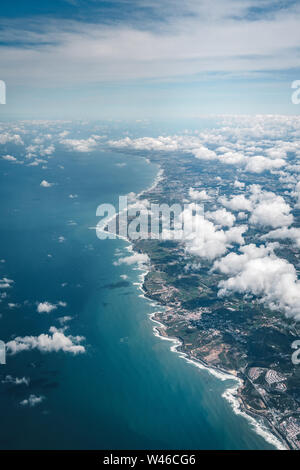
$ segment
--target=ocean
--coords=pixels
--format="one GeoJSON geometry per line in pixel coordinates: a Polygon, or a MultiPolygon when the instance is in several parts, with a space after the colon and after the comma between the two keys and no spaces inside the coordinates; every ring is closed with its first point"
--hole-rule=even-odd
{"type": "Polygon", "coordinates": [[[16,164],[4,160],[0,161],[0,202],[1,220],[0,243],[0,277],[13,280],[2,296],[0,306],[0,339],[8,343],[15,337],[36,337],[42,333],[48,334],[51,327],[60,328],[65,320],[65,335],[84,336],[85,354],[74,355],[64,351],[44,353],[34,349],[7,356],[7,364],[0,366],[0,449],[274,449],[276,443],[269,434],[257,430],[249,420],[235,412],[231,403],[222,395],[236,384],[233,380],[223,380],[185,360],[169,348],[173,345],[155,335],[150,315],[158,308],[141,295],[139,285],[141,273],[136,266],[115,263],[122,256],[128,256],[128,243],[122,239],[99,241],[93,228],[97,224],[96,209],[102,203],[117,204],[119,195],[141,191],[152,185],[159,168],[140,158],[109,150],[80,153],[60,149],[43,165],[29,166],[21,153],[24,164],[16,164]],[[57,307],[48,313],[37,313],[37,304],[46,302],[57,307]],[[10,383],[6,376],[31,379],[29,383],[10,383]],[[36,406],[25,405],[30,395],[42,398],[36,406]],[[50,187],[39,186],[44,179],[51,183],[50,187]]]}

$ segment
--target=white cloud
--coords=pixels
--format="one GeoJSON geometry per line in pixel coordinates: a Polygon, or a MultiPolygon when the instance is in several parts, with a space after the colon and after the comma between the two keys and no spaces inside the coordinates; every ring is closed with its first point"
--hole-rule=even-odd
{"type": "Polygon", "coordinates": [[[39,154],[42,156],[49,156],[53,154],[55,150],[55,146],[51,144],[47,147],[45,147],[41,146],[39,150],[39,154]]]}
{"type": "Polygon", "coordinates": [[[218,158],[215,152],[202,145],[200,146],[193,151],[194,156],[198,159],[203,160],[214,160],[218,158]]]}
{"type": "Polygon", "coordinates": [[[80,344],[85,338],[81,336],[66,336],[63,331],[52,326],[49,330],[49,334],[42,334],[38,336],[33,336],[17,337],[13,340],[9,341],[6,345],[8,352],[13,355],[23,351],[27,351],[36,349],[44,353],[64,351],[75,355],[85,353],[85,347],[80,344]]]}
{"type": "Polygon", "coordinates": [[[52,304],[46,301],[47,302],[44,302],[38,303],[37,308],[37,312],[40,313],[50,313],[58,307],[66,307],[67,305],[67,303],[63,301],[60,301],[56,304],[52,304]]]}
{"type": "Polygon", "coordinates": [[[278,196],[271,192],[266,191],[262,191],[260,187],[253,185],[251,190],[252,194],[251,199],[255,205],[250,217],[249,221],[251,224],[263,226],[270,226],[274,228],[291,225],[293,222],[293,217],[290,206],[285,201],[282,196],[278,196]]]}
{"type": "Polygon", "coordinates": [[[114,262],[114,265],[119,265],[124,264],[128,265],[139,264],[140,266],[145,265],[149,263],[149,258],[147,254],[137,253],[135,253],[131,255],[123,258],[120,258],[118,261],[114,262]]]}
{"type": "Polygon", "coordinates": [[[185,245],[187,250],[193,254],[211,260],[223,255],[233,244],[243,244],[244,240],[242,235],[247,229],[246,225],[233,227],[228,230],[224,230],[220,229],[207,219],[201,214],[193,214],[194,205],[190,203],[189,207],[185,208],[181,215],[181,218],[184,222],[184,238],[183,242],[185,245]]]}
{"type": "Polygon", "coordinates": [[[184,271],[187,272],[195,272],[199,271],[200,268],[201,270],[201,263],[187,263],[184,267],[184,271]]]}
{"type": "MultiPolygon", "coordinates": [[[[266,135],[268,137],[275,135],[282,131],[277,130],[276,126],[279,122],[275,121],[275,125],[271,131],[269,124],[270,117],[262,116],[256,116],[252,119],[246,116],[241,117],[241,122],[232,122],[236,117],[234,116],[230,117],[226,116],[224,119],[226,126],[219,128],[196,133],[198,135],[178,135],[151,137],[145,137],[134,139],[128,137],[115,141],[108,141],[109,145],[119,148],[132,148],[136,150],[159,151],[179,151],[192,153],[197,159],[204,160],[217,160],[219,163],[236,166],[243,171],[260,174],[265,171],[273,171],[278,170],[287,164],[283,157],[286,157],[286,151],[281,150],[280,154],[282,158],[277,158],[278,154],[274,149],[264,148],[270,146],[270,141],[262,142],[260,147],[255,140],[249,141],[250,137],[266,135]],[[265,151],[265,155],[255,155],[259,151],[265,151]],[[232,139],[238,140],[234,143],[232,139]]],[[[282,127],[288,127],[291,123],[287,118],[283,121],[284,117],[280,117],[282,127]]],[[[242,189],[245,185],[237,180],[234,186],[242,189]]],[[[290,121],[296,121],[295,116],[290,121]]],[[[285,144],[281,143],[281,147],[285,144]]]]}
{"type": "Polygon", "coordinates": [[[240,248],[241,254],[231,253],[214,263],[214,269],[231,276],[227,279],[219,282],[219,296],[229,295],[233,292],[237,292],[243,294],[250,294],[261,297],[261,301],[265,303],[272,309],[278,309],[284,312],[287,317],[292,317],[299,322],[300,318],[300,284],[294,266],[284,259],[277,257],[274,253],[275,244],[257,247],[252,244],[240,248]]]}
{"type": "Polygon", "coordinates": [[[294,228],[296,227],[289,228],[285,227],[281,227],[281,228],[271,231],[268,233],[262,236],[261,239],[272,239],[274,240],[279,239],[283,240],[286,239],[292,240],[297,247],[300,248],[300,228],[294,228]]]}
{"type": "Polygon", "coordinates": [[[41,187],[47,188],[52,187],[54,183],[50,183],[45,180],[43,180],[40,184],[41,187]]]}
{"type": "Polygon", "coordinates": [[[65,316],[58,318],[59,323],[63,326],[64,325],[72,320],[72,317],[70,316],[65,316]]]}
{"type": "Polygon", "coordinates": [[[43,164],[47,163],[47,161],[42,159],[36,158],[35,157],[34,161],[27,165],[30,166],[38,166],[39,164],[43,164]]]}
{"type": "Polygon", "coordinates": [[[57,309],[57,306],[48,302],[41,302],[43,303],[39,303],[37,307],[37,312],[40,313],[49,313],[54,310],[57,309]]]}
{"type": "Polygon", "coordinates": [[[33,394],[32,394],[27,398],[29,399],[25,399],[19,403],[21,404],[19,405],[25,406],[34,407],[39,404],[43,401],[44,401],[45,397],[43,396],[37,396],[33,394]]]}
{"type": "Polygon", "coordinates": [[[247,172],[258,173],[262,173],[262,172],[267,170],[278,169],[286,165],[286,164],[285,160],[281,159],[273,159],[267,158],[263,156],[255,156],[248,159],[247,158],[247,163],[245,168],[247,172]]]}
{"type": "Polygon", "coordinates": [[[237,180],[235,180],[234,183],[234,187],[239,189],[243,189],[245,187],[245,183],[243,182],[241,182],[237,180]]]}
{"type": "Polygon", "coordinates": [[[218,200],[223,206],[234,211],[251,211],[252,207],[252,202],[243,195],[235,195],[228,199],[224,196],[221,196],[218,200]]]}
{"type": "Polygon", "coordinates": [[[68,150],[72,151],[76,151],[84,153],[86,152],[90,152],[96,149],[96,148],[98,144],[98,140],[101,138],[98,136],[92,136],[87,139],[63,139],[59,142],[68,148],[68,150]]]}
{"type": "Polygon", "coordinates": [[[13,156],[9,155],[6,155],[2,156],[2,160],[3,158],[4,160],[12,162],[16,162],[18,160],[13,156]]]}
{"type": "Polygon", "coordinates": [[[24,145],[24,143],[20,135],[16,134],[12,134],[5,132],[1,132],[0,135],[0,144],[4,145],[11,142],[18,145],[24,145]]]}
{"type": "Polygon", "coordinates": [[[242,153],[233,151],[228,151],[218,156],[218,160],[222,163],[224,163],[228,165],[236,165],[241,166],[245,164],[246,160],[246,158],[242,153]]]}
{"type": "Polygon", "coordinates": [[[10,279],[6,278],[8,277],[2,277],[4,278],[0,279],[0,289],[2,289],[11,288],[13,283],[14,283],[14,281],[10,279]]]}
{"type": "Polygon", "coordinates": [[[271,148],[266,150],[266,154],[271,158],[276,160],[277,159],[285,159],[287,156],[287,149],[284,149],[282,145],[280,146],[271,148]]]}
{"type": "Polygon", "coordinates": [[[63,138],[70,134],[70,132],[65,130],[65,131],[60,132],[59,135],[60,138],[63,138]]]}
{"type": "Polygon", "coordinates": [[[264,245],[257,246],[252,244],[241,247],[240,249],[241,255],[237,254],[234,252],[230,253],[226,256],[219,260],[215,261],[212,270],[218,270],[224,274],[236,274],[240,272],[248,261],[253,259],[262,258],[272,253],[277,246],[277,244],[270,244],[266,246],[264,245]]]}
{"type": "Polygon", "coordinates": [[[24,385],[29,386],[30,382],[30,379],[26,377],[19,378],[17,377],[13,377],[10,375],[6,375],[6,376],[1,382],[1,383],[6,384],[12,384],[17,386],[20,385],[24,385]]]}
{"type": "Polygon", "coordinates": [[[282,196],[277,196],[275,193],[267,191],[263,191],[259,185],[252,185],[250,188],[250,195],[248,199],[243,195],[237,195],[233,196],[229,199],[222,195],[218,200],[222,205],[234,211],[243,211],[252,212],[249,221],[252,225],[264,226],[270,226],[274,228],[291,225],[293,222],[293,216],[291,213],[291,207],[287,204],[282,196]]]}
{"type": "Polygon", "coordinates": [[[8,306],[10,309],[19,308],[21,307],[21,305],[16,303],[8,303],[8,306]]]}
{"type": "Polygon", "coordinates": [[[151,151],[155,150],[170,151],[190,149],[193,144],[199,145],[199,138],[195,137],[191,143],[191,137],[179,136],[160,136],[156,138],[149,137],[145,137],[134,139],[129,138],[131,137],[126,137],[123,139],[116,141],[112,141],[112,140],[108,142],[110,146],[118,148],[132,148],[136,150],[146,150],[151,151]]]}
{"type": "Polygon", "coordinates": [[[189,191],[189,195],[193,200],[197,200],[201,201],[210,199],[209,198],[209,196],[207,193],[205,189],[200,191],[196,190],[192,188],[190,188],[189,191]]]}
{"type": "Polygon", "coordinates": [[[207,211],[205,214],[205,217],[211,220],[212,220],[218,225],[224,226],[231,227],[234,225],[236,218],[232,213],[228,211],[224,208],[211,212],[207,211]]]}

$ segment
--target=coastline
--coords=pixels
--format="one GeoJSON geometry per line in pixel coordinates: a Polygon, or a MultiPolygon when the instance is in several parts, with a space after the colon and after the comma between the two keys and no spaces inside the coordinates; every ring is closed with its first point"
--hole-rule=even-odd
{"type": "MultiPolygon", "coordinates": [[[[175,338],[170,337],[166,334],[161,334],[165,331],[166,327],[157,316],[160,312],[159,311],[149,314],[149,318],[155,325],[153,328],[153,334],[162,340],[171,342],[170,350],[189,363],[200,369],[205,370],[212,375],[222,381],[231,380],[235,381],[236,385],[227,388],[221,396],[229,402],[234,413],[244,417],[250,424],[256,433],[265,439],[265,441],[274,446],[278,450],[289,450],[289,446],[279,434],[270,422],[266,419],[249,412],[246,408],[238,391],[243,384],[243,379],[219,368],[207,364],[203,361],[199,361],[180,350],[182,343],[179,338],[175,338]]],[[[140,278],[140,282],[136,283],[141,292],[140,296],[151,302],[152,306],[159,306],[161,312],[164,307],[149,297],[144,288],[144,281],[150,270],[146,270],[144,266],[139,266],[137,269],[142,271],[140,278]]],[[[137,194],[137,199],[142,195],[156,188],[156,187],[163,178],[163,169],[159,168],[158,173],[152,185],[146,189],[137,194]]],[[[126,241],[130,244],[129,251],[134,251],[134,244],[127,237],[126,241]]]]}
{"type": "MultiPolygon", "coordinates": [[[[218,379],[222,381],[232,380],[236,382],[236,385],[228,387],[223,393],[222,397],[229,402],[234,413],[237,415],[243,416],[250,424],[256,433],[265,439],[265,441],[274,446],[278,450],[289,450],[289,448],[273,427],[269,421],[268,423],[268,427],[262,422],[262,418],[254,415],[254,413],[250,413],[245,407],[242,401],[239,392],[239,388],[243,385],[243,380],[239,377],[228,373],[228,372],[216,367],[207,364],[203,361],[197,360],[179,349],[182,345],[182,342],[176,337],[172,338],[163,333],[167,327],[155,316],[161,312],[154,312],[148,315],[150,319],[155,325],[153,328],[153,334],[162,340],[171,342],[170,350],[178,355],[187,362],[202,370],[205,370],[218,379]]],[[[143,288],[143,283],[139,283],[139,287],[143,292],[140,296],[150,301],[153,299],[148,298],[143,288]]],[[[146,271],[143,277],[147,275],[148,271],[146,271]]],[[[151,306],[154,306],[153,301],[151,306]]],[[[264,420],[267,421],[266,417],[264,420]]]]}
{"type": "MultiPolygon", "coordinates": [[[[159,304],[157,300],[153,300],[146,292],[144,288],[144,281],[150,270],[145,264],[139,263],[137,267],[132,269],[141,271],[139,278],[139,282],[134,283],[142,293],[139,296],[150,302],[153,307],[159,307],[160,311],[156,311],[148,315],[150,320],[155,324],[153,327],[153,334],[162,340],[171,342],[170,350],[189,363],[202,370],[206,371],[221,381],[231,380],[237,383],[230,386],[223,392],[222,396],[230,405],[234,413],[244,417],[249,423],[252,429],[268,443],[272,445],[278,450],[289,450],[290,448],[285,440],[277,431],[269,420],[265,417],[258,416],[254,413],[247,409],[240,395],[239,390],[242,386],[244,382],[242,378],[216,367],[207,364],[203,361],[201,361],[180,350],[183,343],[179,338],[168,336],[165,332],[167,326],[163,324],[158,316],[165,307],[159,304]]],[[[136,194],[136,201],[143,195],[155,189],[162,179],[164,171],[160,166],[155,163],[158,167],[158,171],[153,183],[147,188],[136,194]]],[[[136,252],[134,242],[127,237],[117,234],[116,237],[128,242],[127,248],[128,252],[136,252]]],[[[119,212],[106,222],[109,223],[113,218],[118,216],[119,212]]],[[[148,164],[149,159],[145,158],[148,164]]]]}

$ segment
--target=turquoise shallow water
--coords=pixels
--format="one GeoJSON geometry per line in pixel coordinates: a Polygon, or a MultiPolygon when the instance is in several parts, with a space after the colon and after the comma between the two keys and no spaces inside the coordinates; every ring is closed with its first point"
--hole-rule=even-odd
{"type": "Polygon", "coordinates": [[[0,210],[1,216],[0,257],[7,261],[0,265],[0,277],[7,276],[15,281],[6,298],[2,299],[0,324],[1,340],[8,341],[15,335],[20,336],[46,334],[51,326],[59,327],[58,317],[72,315],[68,334],[85,336],[86,354],[74,357],[62,352],[45,354],[35,351],[24,352],[7,358],[7,365],[1,367],[0,376],[31,377],[30,386],[17,386],[0,383],[0,411],[1,415],[0,448],[69,449],[148,449],[152,448],[187,449],[265,449],[274,448],[253,430],[246,419],[233,413],[231,406],[221,395],[231,382],[223,382],[188,363],[170,351],[170,344],[154,336],[152,332],[153,324],[147,315],[155,310],[140,294],[136,285],[140,272],[129,266],[115,266],[116,252],[126,254],[127,243],[122,240],[99,241],[91,227],[97,223],[96,212],[97,205],[104,202],[116,203],[119,194],[141,191],[153,182],[157,168],[136,157],[129,158],[109,151],[89,154],[73,154],[62,151],[49,161],[47,172],[40,167],[17,166],[1,160],[0,210]],[[48,314],[37,314],[35,304],[40,301],[66,302],[68,307],[60,307],[48,314]],[[42,403],[32,408],[19,405],[30,394],[45,397],[42,403]],[[50,188],[41,188],[40,183],[44,178],[56,184],[50,188]],[[120,287],[116,285],[126,273],[129,282],[120,287]],[[8,302],[18,304],[18,308],[9,308],[8,302]],[[77,194],[78,198],[70,199],[69,194],[77,194]],[[66,239],[62,244],[57,239],[62,236],[66,239]],[[124,162],[127,166],[115,166],[124,162]]]}

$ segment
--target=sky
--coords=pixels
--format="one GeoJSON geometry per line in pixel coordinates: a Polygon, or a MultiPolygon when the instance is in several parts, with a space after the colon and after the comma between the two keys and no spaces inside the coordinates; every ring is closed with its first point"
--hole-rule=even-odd
{"type": "Polygon", "coordinates": [[[0,80],[5,81],[7,90],[7,105],[0,105],[0,119],[146,119],[191,118],[207,114],[299,114],[300,106],[292,103],[292,82],[300,79],[300,1],[258,0],[133,0],[26,0],[12,0],[1,5],[0,30],[0,80]]]}

